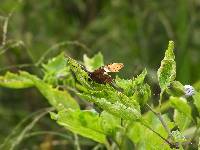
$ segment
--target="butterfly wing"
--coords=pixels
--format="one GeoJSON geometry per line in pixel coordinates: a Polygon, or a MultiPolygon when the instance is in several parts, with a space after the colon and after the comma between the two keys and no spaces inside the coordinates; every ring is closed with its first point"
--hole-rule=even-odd
{"type": "Polygon", "coordinates": [[[118,71],[124,67],[123,63],[111,63],[113,64],[109,64],[105,66],[104,65],[104,70],[107,72],[120,72],[118,71]]]}
{"type": "Polygon", "coordinates": [[[91,79],[98,83],[103,84],[107,83],[111,83],[113,80],[111,76],[107,74],[103,68],[100,68],[96,70],[95,71],[90,73],[89,75],[91,79]]]}
{"type": "Polygon", "coordinates": [[[112,83],[113,80],[111,76],[107,74],[109,73],[107,72],[117,72],[122,68],[123,68],[124,65],[121,63],[111,63],[113,64],[109,64],[99,68],[92,72],[90,72],[90,78],[98,83],[102,84],[109,83],[109,84],[112,83]]]}

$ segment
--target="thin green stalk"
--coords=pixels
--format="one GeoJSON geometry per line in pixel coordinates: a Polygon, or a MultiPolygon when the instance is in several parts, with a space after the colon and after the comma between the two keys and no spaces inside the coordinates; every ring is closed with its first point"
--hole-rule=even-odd
{"type": "Polygon", "coordinates": [[[45,111],[43,110],[49,109],[51,108],[44,108],[46,109],[42,109],[38,111],[33,113],[26,117],[21,121],[19,123],[12,131],[5,139],[3,143],[0,145],[0,149],[4,147],[7,143],[10,143],[8,142],[15,138],[16,135],[18,135],[18,131],[19,131],[21,127],[22,129],[23,124],[24,124],[30,119],[33,117],[37,116],[43,112],[45,111]]]}
{"type": "Polygon", "coordinates": [[[164,128],[170,137],[171,133],[170,130],[162,117],[160,112],[158,113],[153,110],[148,104],[146,104],[149,109],[157,116],[161,123],[164,128]]]}
{"type": "Polygon", "coordinates": [[[30,131],[39,120],[44,116],[50,112],[48,111],[53,111],[54,109],[55,108],[50,108],[48,109],[47,109],[42,113],[34,118],[32,122],[23,129],[22,131],[13,142],[11,146],[10,150],[13,150],[23,139],[26,133],[30,131]]]}
{"type": "Polygon", "coordinates": [[[81,150],[79,142],[78,136],[75,132],[74,134],[74,144],[76,148],[76,150],[81,150]]]}
{"type": "Polygon", "coordinates": [[[91,150],[100,150],[98,149],[102,148],[102,144],[98,144],[91,150]]]}
{"type": "Polygon", "coordinates": [[[107,150],[113,150],[112,147],[106,139],[106,142],[104,144],[107,150]]]}
{"type": "Polygon", "coordinates": [[[161,91],[159,101],[159,112],[161,113],[162,100],[164,91],[162,89],[161,91]]]}
{"type": "Polygon", "coordinates": [[[36,63],[36,66],[39,66],[46,58],[51,52],[61,47],[62,46],[69,45],[73,45],[81,47],[81,48],[87,52],[89,51],[89,48],[83,44],[77,41],[65,41],[55,44],[51,47],[45,51],[45,52],[36,63]]]}
{"type": "Polygon", "coordinates": [[[12,65],[5,67],[1,68],[0,71],[0,72],[3,71],[15,68],[21,68],[19,69],[30,67],[37,67],[33,64],[18,64],[16,65],[12,65]]]}
{"type": "Polygon", "coordinates": [[[175,143],[171,142],[167,139],[165,138],[157,132],[151,128],[151,127],[146,124],[148,123],[145,123],[145,120],[141,120],[141,124],[153,132],[163,140],[171,147],[169,148],[180,148],[178,147],[180,146],[175,143]]]}
{"type": "Polygon", "coordinates": [[[24,138],[30,138],[34,136],[38,136],[47,134],[59,136],[64,138],[68,140],[71,140],[72,142],[72,138],[69,136],[65,134],[59,132],[49,131],[35,131],[37,132],[32,132],[25,135],[24,138]]]}

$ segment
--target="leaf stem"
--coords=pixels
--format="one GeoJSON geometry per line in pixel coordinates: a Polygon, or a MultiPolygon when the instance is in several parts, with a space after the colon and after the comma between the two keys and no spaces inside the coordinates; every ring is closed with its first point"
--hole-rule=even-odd
{"type": "Polygon", "coordinates": [[[74,140],[75,138],[74,144],[76,148],[76,150],[81,150],[79,142],[78,136],[75,132],[74,134],[74,140]]]}
{"type": "Polygon", "coordinates": [[[65,139],[65,140],[69,140],[72,141],[72,138],[66,134],[64,134],[59,132],[49,131],[35,131],[37,132],[32,132],[25,135],[24,138],[29,138],[35,136],[39,136],[47,134],[52,135],[59,136],[65,139]]]}
{"type": "Polygon", "coordinates": [[[161,90],[159,102],[159,112],[161,112],[161,108],[163,95],[164,91],[162,90],[161,90]]]}
{"type": "Polygon", "coordinates": [[[112,148],[108,141],[106,139],[106,142],[104,144],[107,150],[112,150],[112,148]]]}
{"type": "Polygon", "coordinates": [[[170,130],[162,117],[160,111],[159,113],[155,111],[151,108],[151,105],[150,107],[147,103],[146,105],[150,110],[151,111],[157,116],[161,123],[164,128],[170,137],[171,137],[171,133],[170,130]]]}
{"type": "Polygon", "coordinates": [[[170,142],[169,140],[165,138],[160,134],[154,130],[143,121],[145,120],[141,121],[141,124],[153,132],[157,135],[163,140],[171,147],[169,148],[174,148],[178,149],[179,148],[179,144],[178,146],[177,143],[170,142]]]}

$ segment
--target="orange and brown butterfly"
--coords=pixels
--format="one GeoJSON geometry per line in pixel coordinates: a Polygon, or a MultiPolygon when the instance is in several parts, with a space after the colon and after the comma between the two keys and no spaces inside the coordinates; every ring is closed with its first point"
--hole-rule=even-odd
{"type": "Polygon", "coordinates": [[[112,72],[120,72],[118,71],[124,67],[123,63],[112,63],[101,67],[97,69],[92,72],[88,72],[91,79],[96,82],[101,84],[105,84],[107,83],[109,84],[113,82],[113,78],[107,73],[112,72]]]}

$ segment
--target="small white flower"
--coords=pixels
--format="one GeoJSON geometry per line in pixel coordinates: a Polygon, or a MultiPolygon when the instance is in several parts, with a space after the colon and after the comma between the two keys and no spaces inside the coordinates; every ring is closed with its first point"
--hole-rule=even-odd
{"type": "Polygon", "coordinates": [[[195,89],[190,85],[186,85],[184,86],[185,96],[188,97],[189,97],[195,94],[195,89]]]}

